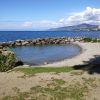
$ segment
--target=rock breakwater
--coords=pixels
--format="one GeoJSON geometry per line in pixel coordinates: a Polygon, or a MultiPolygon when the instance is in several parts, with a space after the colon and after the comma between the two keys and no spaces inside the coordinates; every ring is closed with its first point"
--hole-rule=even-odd
{"type": "Polygon", "coordinates": [[[50,38],[40,39],[26,40],[17,40],[13,42],[13,41],[6,42],[2,42],[0,43],[0,47],[10,47],[23,46],[27,46],[34,45],[32,46],[41,45],[55,44],[66,44],[67,43],[79,41],[79,42],[82,41],[82,38],[69,38],[63,37],[61,38],[50,38]]]}
{"type": "Polygon", "coordinates": [[[44,45],[57,44],[64,44],[78,42],[100,42],[100,38],[94,38],[96,39],[90,38],[81,38],[79,37],[75,38],[61,37],[59,38],[46,38],[40,39],[26,40],[17,40],[13,42],[14,41],[4,42],[0,42],[0,47],[11,47],[24,46],[31,46],[34,45],[32,46],[40,45],[44,45]]]}

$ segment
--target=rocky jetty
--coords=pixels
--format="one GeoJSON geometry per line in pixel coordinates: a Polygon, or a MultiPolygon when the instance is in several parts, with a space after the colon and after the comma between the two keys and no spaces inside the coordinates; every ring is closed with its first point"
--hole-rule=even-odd
{"type": "Polygon", "coordinates": [[[41,45],[56,44],[64,44],[72,42],[74,42],[78,41],[79,42],[83,40],[82,38],[69,38],[63,37],[61,38],[50,38],[40,39],[26,40],[17,40],[14,42],[11,41],[7,42],[1,42],[0,45],[2,47],[10,47],[23,46],[27,46],[34,45],[32,46],[41,45]]]}
{"type": "Polygon", "coordinates": [[[0,47],[10,47],[25,46],[30,46],[43,45],[58,44],[64,44],[78,42],[100,42],[100,38],[94,38],[96,39],[92,38],[81,38],[79,37],[75,38],[65,37],[62,37],[58,38],[48,38],[40,39],[26,40],[20,40],[5,42],[0,42],[0,47]]]}

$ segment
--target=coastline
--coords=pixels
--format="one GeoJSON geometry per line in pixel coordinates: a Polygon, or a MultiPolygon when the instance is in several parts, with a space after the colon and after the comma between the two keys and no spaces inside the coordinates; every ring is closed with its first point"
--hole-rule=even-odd
{"type": "Polygon", "coordinates": [[[87,64],[89,60],[96,58],[94,57],[100,56],[100,40],[99,38],[95,39],[87,38],[78,38],[80,37],[74,38],[61,37],[59,38],[49,38],[30,40],[17,40],[14,42],[4,42],[0,43],[0,47],[2,48],[3,47],[13,47],[28,46],[32,46],[30,45],[35,46],[44,45],[57,44],[57,45],[61,44],[65,44],[69,43],[80,46],[81,50],[81,52],[77,55],[76,55],[73,57],[66,59],[64,59],[64,60],[51,63],[46,62],[45,61],[43,65],[32,65],[34,66],[28,65],[23,65],[22,67],[26,66],[35,67],[60,67],[73,66],[87,64]]]}
{"type": "MultiPolygon", "coordinates": [[[[91,59],[96,57],[94,56],[100,56],[100,43],[87,43],[77,42],[72,43],[75,44],[79,45],[82,49],[81,53],[71,58],[63,60],[64,61],[55,62],[50,64],[42,65],[38,66],[41,67],[64,67],[69,66],[67,67],[71,66],[80,65],[86,64],[86,62],[87,62],[91,59]]],[[[34,67],[36,67],[35,65],[34,67]]]]}

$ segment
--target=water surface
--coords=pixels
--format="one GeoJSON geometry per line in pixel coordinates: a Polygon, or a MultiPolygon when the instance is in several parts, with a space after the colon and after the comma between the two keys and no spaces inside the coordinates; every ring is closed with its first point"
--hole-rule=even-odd
{"type": "Polygon", "coordinates": [[[13,51],[14,51],[18,59],[23,61],[25,65],[26,64],[33,65],[37,65],[44,64],[44,62],[52,63],[55,62],[70,58],[71,57],[75,56],[79,54],[81,49],[79,46],[71,44],[67,44],[65,45],[53,45],[37,46],[25,46],[13,48],[10,49],[13,51]]]}
{"type": "Polygon", "coordinates": [[[24,40],[31,39],[43,38],[58,37],[89,37],[96,38],[100,38],[100,31],[0,31],[0,42],[14,41],[20,39],[24,40]]]}

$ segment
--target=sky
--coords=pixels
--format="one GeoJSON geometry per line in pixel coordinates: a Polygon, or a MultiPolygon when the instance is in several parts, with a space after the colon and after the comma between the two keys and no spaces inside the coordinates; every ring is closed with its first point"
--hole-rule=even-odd
{"type": "Polygon", "coordinates": [[[75,25],[83,23],[94,24],[99,24],[100,26],[100,0],[0,0],[0,30],[43,30],[51,28],[67,26],[75,25]]]}

